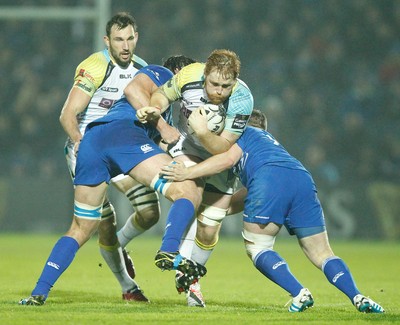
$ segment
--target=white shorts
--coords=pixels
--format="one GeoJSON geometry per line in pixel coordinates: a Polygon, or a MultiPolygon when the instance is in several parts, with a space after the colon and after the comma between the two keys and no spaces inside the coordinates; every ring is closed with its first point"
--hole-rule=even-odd
{"type": "MultiPolygon", "coordinates": [[[[187,139],[181,134],[179,141],[174,145],[168,147],[168,153],[174,158],[183,155],[187,155],[197,157],[202,160],[206,160],[208,158],[212,156],[212,155],[202,147],[198,146],[188,139],[187,139]]],[[[206,183],[205,190],[211,192],[219,192],[225,194],[233,194],[236,177],[234,175],[231,170],[228,170],[206,178],[206,183]]]]}

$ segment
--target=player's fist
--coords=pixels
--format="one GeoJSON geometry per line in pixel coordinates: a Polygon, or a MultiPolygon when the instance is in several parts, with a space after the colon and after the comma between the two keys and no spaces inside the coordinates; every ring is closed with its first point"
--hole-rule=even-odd
{"type": "Polygon", "coordinates": [[[149,106],[145,106],[136,111],[136,115],[139,121],[143,123],[145,123],[148,121],[152,120],[157,119],[160,117],[161,113],[161,109],[157,107],[149,106]]]}

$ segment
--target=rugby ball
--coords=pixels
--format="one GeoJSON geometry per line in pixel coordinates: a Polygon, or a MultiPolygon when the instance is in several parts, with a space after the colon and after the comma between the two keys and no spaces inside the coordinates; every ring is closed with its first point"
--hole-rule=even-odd
{"type": "MultiPolygon", "coordinates": [[[[226,114],[225,109],[222,105],[206,104],[203,106],[207,115],[207,123],[208,129],[212,132],[216,134],[220,134],[223,130],[225,126],[225,122],[226,114]]],[[[194,132],[189,123],[188,126],[188,130],[190,135],[194,134],[194,132]]]]}

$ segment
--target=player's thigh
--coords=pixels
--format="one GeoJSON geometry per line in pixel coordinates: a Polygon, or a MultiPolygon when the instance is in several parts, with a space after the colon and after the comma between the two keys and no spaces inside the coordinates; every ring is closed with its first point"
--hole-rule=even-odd
{"type": "Polygon", "coordinates": [[[127,175],[119,175],[111,179],[111,183],[119,192],[124,193],[125,193],[130,189],[141,183],[127,175]]]}
{"type": "Polygon", "coordinates": [[[77,185],[75,189],[74,195],[74,199],[80,203],[86,204],[90,206],[96,207],[102,205],[105,197],[105,193],[108,185],[104,182],[100,184],[95,186],[77,185]]]}
{"type": "Polygon", "coordinates": [[[232,195],[223,193],[209,191],[205,190],[203,194],[203,202],[202,200],[203,205],[205,205],[217,207],[223,209],[228,209],[230,205],[232,197],[232,195]]]}
{"type": "Polygon", "coordinates": [[[272,236],[276,236],[279,232],[282,226],[281,224],[277,224],[272,222],[269,222],[264,224],[260,223],[244,222],[243,225],[243,229],[255,234],[267,235],[272,236]]]}
{"type": "Polygon", "coordinates": [[[150,157],[137,164],[134,168],[130,170],[129,175],[135,179],[139,182],[146,186],[150,186],[151,183],[155,176],[159,175],[163,166],[168,165],[172,162],[172,158],[168,155],[163,153],[161,153],[150,157]]]}

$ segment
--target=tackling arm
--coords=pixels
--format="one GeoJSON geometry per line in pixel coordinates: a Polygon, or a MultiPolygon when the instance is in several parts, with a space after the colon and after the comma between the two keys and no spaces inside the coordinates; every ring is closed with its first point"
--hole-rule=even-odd
{"type": "MultiPolygon", "coordinates": [[[[139,73],[141,74],[136,75],[132,81],[128,84],[124,90],[124,94],[131,105],[137,112],[142,109],[147,107],[152,108],[148,106],[153,96],[157,92],[158,88],[152,79],[144,73],[139,73]]],[[[167,143],[172,143],[176,142],[179,138],[179,134],[177,130],[168,124],[161,115],[154,115],[153,119],[149,120],[149,123],[158,130],[163,140],[167,143]]],[[[156,113],[159,113],[156,108],[156,113]]]]}
{"type": "Polygon", "coordinates": [[[242,151],[240,147],[235,143],[227,152],[213,156],[202,162],[193,166],[189,167],[185,167],[184,163],[177,161],[175,161],[171,164],[163,167],[161,172],[164,178],[176,181],[181,181],[189,179],[194,179],[202,177],[209,176],[216,174],[233,167],[240,159],[242,155],[242,151]]]}

